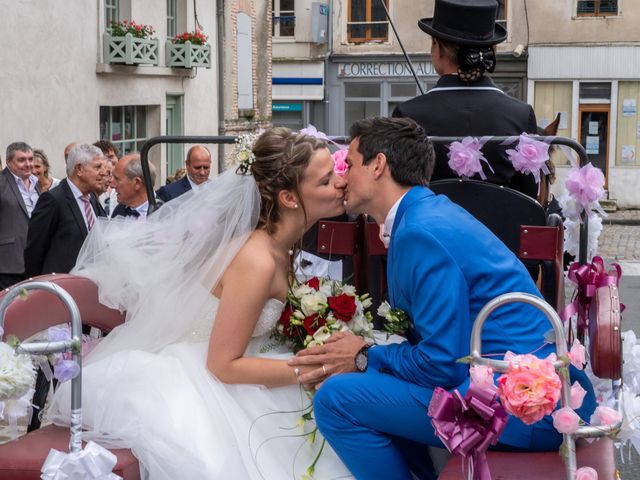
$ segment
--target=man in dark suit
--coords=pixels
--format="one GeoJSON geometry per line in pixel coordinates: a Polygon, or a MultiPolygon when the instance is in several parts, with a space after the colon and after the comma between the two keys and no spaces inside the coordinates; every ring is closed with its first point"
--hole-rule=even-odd
{"type": "Polygon", "coordinates": [[[14,142],[8,146],[6,155],[7,166],[0,174],[0,289],[6,288],[24,279],[24,251],[27,241],[28,221],[39,196],[38,179],[32,173],[33,152],[31,147],[23,142],[14,142]]]}
{"type": "Polygon", "coordinates": [[[24,256],[27,276],[33,276],[52,272],[61,273],[68,273],[75,264],[80,249],[88,233],[99,217],[104,217],[105,213],[93,192],[99,188],[106,171],[104,155],[98,148],[87,144],[77,144],[71,149],[67,161],[67,178],[61,181],[58,187],[41,195],[30,219],[27,240],[27,245],[24,256]]]}
{"type": "MultiPolygon", "coordinates": [[[[132,153],[124,156],[117,163],[113,171],[113,177],[115,188],[117,192],[118,204],[112,213],[111,218],[122,217],[126,217],[137,220],[146,220],[149,205],[147,193],[145,187],[140,155],[136,153],[132,153]]],[[[155,183],[156,171],[154,165],[150,163],[149,165],[151,177],[151,182],[155,183]]]]}
{"type": "Polygon", "coordinates": [[[162,187],[158,190],[157,195],[163,202],[167,202],[207,182],[211,171],[211,155],[208,149],[201,145],[195,145],[189,149],[185,163],[187,174],[179,180],[162,187]]]}
{"type": "MultiPolygon", "coordinates": [[[[492,72],[495,67],[495,46],[506,38],[506,30],[495,22],[497,7],[495,0],[435,0],[434,18],[426,18],[419,21],[418,26],[432,37],[431,51],[432,63],[440,78],[435,87],[425,94],[405,102],[397,106],[392,116],[412,118],[421,125],[429,136],[511,136],[523,133],[536,133],[536,118],[531,106],[507,95],[495,86],[492,80],[484,75],[485,71],[492,72]]],[[[488,181],[513,188],[536,199],[537,185],[532,175],[519,173],[515,171],[505,152],[510,147],[485,145],[482,150],[494,172],[485,165],[483,169],[488,181]]],[[[458,177],[448,165],[447,146],[435,144],[436,160],[432,180],[458,177]]]]}

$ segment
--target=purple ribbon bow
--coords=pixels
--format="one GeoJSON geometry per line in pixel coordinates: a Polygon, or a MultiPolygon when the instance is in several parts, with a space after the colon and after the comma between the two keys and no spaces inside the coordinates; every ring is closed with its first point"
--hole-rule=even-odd
{"type": "Polygon", "coordinates": [[[439,387],[435,389],[428,410],[436,434],[450,452],[460,455],[468,460],[474,480],[492,480],[486,456],[486,451],[490,445],[496,445],[501,434],[506,425],[508,416],[504,408],[497,400],[497,389],[493,387],[483,387],[472,382],[464,398],[457,390],[450,392],[439,387]]]}
{"type": "MultiPolygon", "coordinates": [[[[599,256],[595,256],[590,264],[586,264],[580,265],[577,261],[571,264],[568,271],[568,279],[578,287],[574,300],[562,311],[560,317],[565,322],[572,316],[577,313],[577,330],[579,337],[583,334],[587,326],[587,313],[594,295],[599,287],[611,285],[618,286],[620,278],[622,274],[621,267],[616,263],[612,263],[609,271],[605,271],[604,260],[599,256]]],[[[621,312],[626,307],[621,303],[621,312]]]]}

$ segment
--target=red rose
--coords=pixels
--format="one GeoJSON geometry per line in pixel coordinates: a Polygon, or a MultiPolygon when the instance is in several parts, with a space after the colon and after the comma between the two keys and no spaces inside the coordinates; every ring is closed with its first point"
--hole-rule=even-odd
{"type": "Polygon", "coordinates": [[[321,317],[317,314],[313,314],[305,318],[303,322],[304,327],[308,334],[313,336],[317,330],[326,324],[326,319],[321,317]]]}
{"type": "Polygon", "coordinates": [[[308,284],[307,285],[316,290],[319,290],[320,285],[320,281],[317,277],[313,277],[306,282],[308,284]]]}
{"type": "Polygon", "coordinates": [[[290,320],[294,312],[293,308],[287,304],[282,313],[278,322],[283,325],[283,332],[285,336],[292,338],[293,336],[293,329],[290,320]]]}
{"type": "Polygon", "coordinates": [[[355,297],[344,293],[338,296],[333,296],[328,298],[328,305],[336,318],[346,322],[351,321],[356,311],[355,297]]]}

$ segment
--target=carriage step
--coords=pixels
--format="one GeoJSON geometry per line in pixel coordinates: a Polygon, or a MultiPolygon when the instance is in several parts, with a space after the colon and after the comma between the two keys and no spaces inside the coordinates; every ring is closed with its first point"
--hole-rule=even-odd
{"type": "MultiPolygon", "coordinates": [[[[565,478],[564,462],[557,451],[524,453],[516,452],[497,452],[491,451],[486,453],[493,480],[521,480],[560,479],[565,478]]],[[[577,448],[577,461],[578,467],[589,466],[597,470],[599,480],[616,480],[616,470],[613,443],[611,439],[605,437],[594,441],[590,444],[581,439],[577,448]]],[[[442,480],[467,480],[466,471],[462,470],[462,458],[456,454],[450,459],[438,478],[442,480]]]]}
{"type": "MultiPolygon", "coordinates": [[[[4,480],[39,480],[41,473],[41,468],[51,448],[64,452],[68,452],[69,436],[69,429],[53,425],[48,425],[25,435],[13,441],[0,445],[0,478],[4,480]]],[[[140,473],[137,459],[129,449],[112,449],[111,452],[117,456],[117,462],[113,472],[126,480],[140,480],[140,473]]]]}

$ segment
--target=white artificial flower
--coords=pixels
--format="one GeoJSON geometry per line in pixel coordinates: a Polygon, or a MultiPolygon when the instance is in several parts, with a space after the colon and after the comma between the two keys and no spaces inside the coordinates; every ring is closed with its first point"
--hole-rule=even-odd
{"type": "MultiPolygon", "coordinates": [[[[579,254],[580,221],[567,218],[564,222],[564,237],[565,251],[577,257],[579,254]]],[[[598,215],[592,212],[588,218],[588,241],[587,256],[589,260],[597,253],[598,243],[598,239],[602,231],[602,218],[598,215]]]]}
{"type": "Polygon", "coordinates": [[[31,358],[27,355],[23,354],[17,355],[12,347],[3,342],[0,342],[0,401],[14,400],[22,397],[31,389],[35,376],[35,370],[31,358]]]}
{"type": "Polygon", "coordinates": [[[316,293],[309,294],[302,297],[301,302],[301,308],[303,313],[307,316],[320,312],[327,304],[327,297],[320,292],[314,292],[316,293]]]}
{"type": "Polygon", "coordinates": [[[561,196],[557,199],[560,206],[561,206],[562,212],[566,219],[578,220],[583,209],[580,203],[578,202],[565,191],[561,196]]]}

